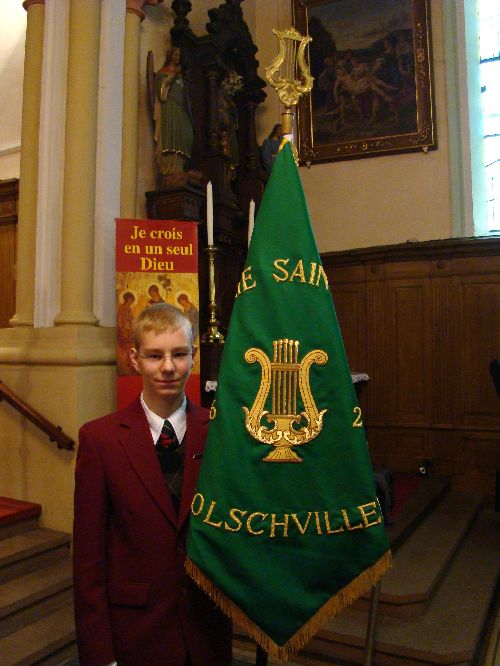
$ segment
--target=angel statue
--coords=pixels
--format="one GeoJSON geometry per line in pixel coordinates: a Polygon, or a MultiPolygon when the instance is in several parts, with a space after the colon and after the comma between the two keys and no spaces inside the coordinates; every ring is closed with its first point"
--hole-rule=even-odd
{"type": "Polygon", "coordinates": [[[167,49],[164,65],[155,74],[154,69],[153,53],[149,51],[147,62],[147,77],[148,99],[154,127],[155,155],[159,173],[163,176],[184,171],[187,162],[191,156],[193,141],[193,126],[190,107],[183,70],[180,60],[180,50],[177,46],[167,49]]]}

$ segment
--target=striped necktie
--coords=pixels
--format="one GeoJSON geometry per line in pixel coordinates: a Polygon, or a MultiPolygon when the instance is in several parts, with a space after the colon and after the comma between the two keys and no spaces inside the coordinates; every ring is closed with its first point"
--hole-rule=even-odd
{"type": "Polygon", "coordinates": [[[184,443],[179,443],[172,425],[168,420],[165,420],[159,437],[156,443],[155,447],[159,463],[167,485],[170,491],[172,501],[177,514],[179,510],[182,485],[184,462],[184,443]]]}
{"type": "Polygon", "coordinates": [[[169,420],[165,420],[163,424],[161,432],[159,437],[156,443],[156,447],[161,450],[172,452],[179,447],[179,442],[176,435],[173,427],[169,420]]]}

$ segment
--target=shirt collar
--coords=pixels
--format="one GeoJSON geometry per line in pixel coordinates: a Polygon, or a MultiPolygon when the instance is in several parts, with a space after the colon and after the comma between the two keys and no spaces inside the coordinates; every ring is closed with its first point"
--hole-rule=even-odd
{"type": "MultiPolygon", "coordinates": [[[[185,395],[182,404],[174,413],[170,415],[168,419],[172,426],[179,442],[181,443],[185,435],[187,424],[187,418],[186,414],[187,400],[185,395]]],[[[157,442],[163,426],[164,419],[151,411],[144,401],[143,395],[141,392],[140,401],[146,416],[149,425],[153,440],[153,442],[157,442]]]]}

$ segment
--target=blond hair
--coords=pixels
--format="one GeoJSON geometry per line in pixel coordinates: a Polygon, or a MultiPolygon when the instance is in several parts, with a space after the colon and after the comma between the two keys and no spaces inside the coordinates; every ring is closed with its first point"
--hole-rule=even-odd
{"type": "Polygon", "coordinates": [[[166,303],[157,303],[146,308],[139,314],[134,326],[134,343],[137,350],[139,349],[143,333],[153,331],[157,334],[170,330],[173,331],[180,329],[184,329],[188,338],[189,344],[193,346],[193,335],[191,322],[178,308],[166,303]]]}

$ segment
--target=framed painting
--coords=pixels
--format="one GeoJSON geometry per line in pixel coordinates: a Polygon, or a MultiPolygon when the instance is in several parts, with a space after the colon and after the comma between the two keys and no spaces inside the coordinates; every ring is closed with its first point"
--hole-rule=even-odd
{"type": "Polygon", "coordinates": [[[308,54],[314,82],[312,91],[301,98],[298,108],[298,147],[300,163],[306,164],[437,148],[432,75],[430,20],[430,0],[292,0],[294,27],[302,34],[312,36],[308,54]]]}

